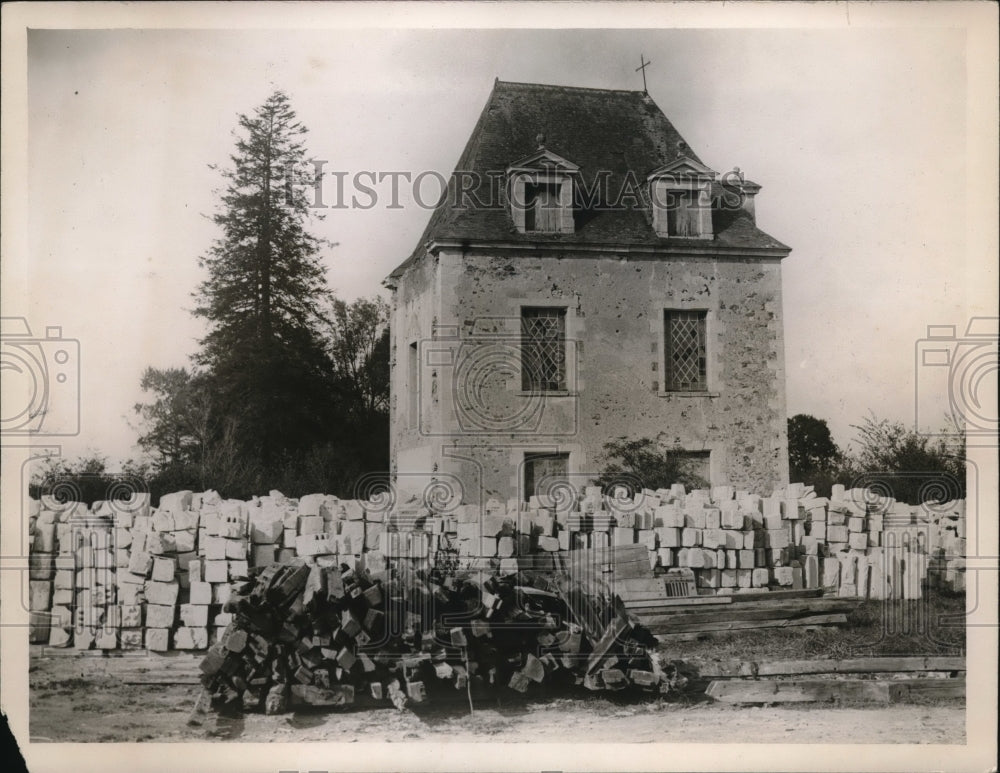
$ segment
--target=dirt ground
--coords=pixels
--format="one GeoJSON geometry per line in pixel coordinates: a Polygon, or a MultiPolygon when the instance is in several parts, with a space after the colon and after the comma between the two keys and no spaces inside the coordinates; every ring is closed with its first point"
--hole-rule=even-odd
{"type": "MultiPolygon", "coordinates": [[[[164,667],[145,658],[32,657],[30,666],[30,733],[32,742],[240,741],[247,742],[355,741],[384,742],[507,741],[670,742],[813,743],[965,743],[965,703],[946,700],[924,705],[781,706],[737,707],[689,699],[675,701],[619,699],[584,692],[577,696],[477,704],[472,718],[464,701],[430,707],[418,714],[408,710],[382,709],[295,712],[280,716],[248,715],[231,721],[208,716],[200,727],[186,725],[200,690],[197,685],[124,685],[122,676],[164,667]]],[[[177,662],[180,671],[191,672],[190,663],[177,662]]]]}

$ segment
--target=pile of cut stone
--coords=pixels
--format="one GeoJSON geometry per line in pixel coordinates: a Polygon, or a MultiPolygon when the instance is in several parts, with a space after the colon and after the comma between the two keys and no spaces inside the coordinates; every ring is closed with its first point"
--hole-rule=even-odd
{"type": "Polygon", "coordinates": [[[226,607],[234,618],[202,661],[202,681],[216,710],[280,713],[293,706],[418,705],[443,692],[463,701],[491,690],[535,691],[544,686],[581,685],[591,690],[636,688],[667,694],[683,681],[670,666],[660,665],[654,637],[627,615],[619,599],[592,584],[588,587],[565,574],[525,572],[509,575],[414,570],[406,562],[390,562],[387,568],[376,570],[329,561],[308,563],[298,560],[251,571],[251,579],[235,589],[226,607]]]}

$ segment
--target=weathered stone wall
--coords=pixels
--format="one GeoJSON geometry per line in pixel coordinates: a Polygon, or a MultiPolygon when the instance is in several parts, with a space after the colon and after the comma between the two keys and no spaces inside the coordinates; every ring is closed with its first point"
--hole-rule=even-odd
{"type": "Polygon", "coordinates": [[[427,364],[428,344],[439,316],[440,295],[438,283],[440,278],[436,259],[429,258],[410,268],[405,281],[392,295],[390,328],[391,342],[390,371],[390,451],[392,473],[408,484],[409,489],[418,491],[423,489],[427,481],[425,474],[435,472],[439,469],[440,449],[435,439],[420,431],[420,424],[436,422],[437,401],[431,398],[430,371],[427,364]],[[416,356],[416,367],[411,361],[416,356]]]}
{"type": "Polygon", "coordinates": [[[431,259],[404,275],[396,294],[396,361],[393,373],[393,450],[400,472],[420,473],[409,465],[432,458],[441,470],[466,474],[471,466],[480,477],[467,483],[502,501],[519,494],[512,470],[527,451],[569,452],[571,477],[591,477],[600,469],[604,442],[615,437],[663,436],[680,451],[710,451],[711,482],[765,492],[788,481],[780,261],[690,256],[679,258],[624,258],[615,254],[587,256],[482,255],[442,249],[432,270],[431,259]],[[519,336],[521,306],[565,306],[569,357],[567,393],[539,396],[520,392],[519,336]],[[708,392],[702,393],[664,392],[663,329],[666,309],[706,311],[708,344],[708,392]],[[436,361],[421,360],[421,431],[407,430],[405,382],[400,356],[412,340],[429,340],[431,329],[415,330],[406,311],[428,284],[431,272],[437,273],[436,361]],[[458,447],[475,462],[453,463],[444,459],[444,449],[458,447]],[[416,448],[437,450],[418,460],[411,452],[416,448]]]}

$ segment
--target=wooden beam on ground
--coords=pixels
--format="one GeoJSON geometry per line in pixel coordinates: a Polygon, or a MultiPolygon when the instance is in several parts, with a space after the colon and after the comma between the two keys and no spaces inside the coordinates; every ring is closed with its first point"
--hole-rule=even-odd
{"type": "Polygon", "coordinates": [[[816,588],[814,589],[784,590],[775,590],[757,593],[736,593],[732,594],[733,601],[740,603],[771,600],[776,601],[791,599],[795,599],[817,597],[823,596],[823,588],[816,588]]]}
{"type": "Polygon", "coordinates": [[[626,601],[626,607],[636,610],[636,614],[654,614],[660,611],[669,612],[677,608],[696,607],[714,608],[719,606],[731,604],[731,596],[722,596],[710,597],[704,596],[702,597],[668,597],[664,600],[654,601],[626,601]]]}
{"type": "Polygon", "coordinates": [[[690,636],[696,639],[705,634],[718,634],[735,631],[783,628],[812,628],[846,624],[846,614],[826,614],[783,620],[747,621],[734,621],[722,623],[707,623],[684,626],[674,626],[670,624],[660,624],[656,626],[646,626],[661,641],[669,641],[678,636],[690,636]]]}
{"type": "Polygon", "coordinates": [[[894,680],[888,683],[890,702],[904,702],[915,697],[936,698],[951,698],[964,699],[966,695],[966,678],[933,679],[908,679],[894,680]]]}
{"type": "Polygon", "coordinates": [[[840,660],[818,660],[780,661],[758,664],[757,674],[763,676],[820,673],[892,673],[934,671],[966,671],[966,662],[964,657],[872,657],[840,660]]]}
{"type": "Polygon", "coordinates": [[[727,680],[710,682],[705,694],[719,701],[730,703],[763,703],[820,702],[840,700],[867,701],[882,703],[901,702],[918,695],[933,695],[937,697],[963,697],[965,693],[965,679],[922,679],[874,681],[858,679],[818,680],[770,680],[727,680]]]}
{"type": "Polygon", "coordinates": [[[768,703],[821,702],[837,700],[856,700],[889,703],[889,693],[887,684],[868,680],[797,680],[793,681],[771,680],[729,680],[710,682],[705,694],[720,702],[733,703],[768,703]]]}
{"type": "MultiPolygon", "coordinates": [[[[748,612],[752,610],[775,610],[805,607],[813,609],[822,609],[832,606],[839,606],[849,608],[855,608],[860,602],[859,598],[814,598],[780,599],[771,601],[761,600],[754,602],[737,602],[731,601],[725,602],[733,612],[748,612]]],[[[674,614],[694,614],[715,609],[713,599],[734,598],[730,596],[720,597],[681,597],[675,601],[685,600],[684,608],[675,608],[668,611],[674,614]],[[698,609],[698,605],[704,605],[706,609],[698,609]]],[[[669,599],[664,605],[672,604],[675,599],[669,599]]]]}
{"type": "Polygon", "coordinates": [[[775,628],[814,625],[839,625],[847,623],[847,616],[843,614],[820,614],[800,617],[764,620],[736,620],[709,622],[701,622],[679,623],[671,621],[645,625],[654,634],[688,633],[692,632],[749,630],[763,628],[775,628]]]}
{"type": "Polygon", "coordinates": [[[615,581],[615,589],[619,594],[623,591],[638,592],[659,592],[665,595],[665,581],[652,577],[645,578],[621,579],[615,581]]]}
{"type": "Polygon", "coordinates": [[[718,608],[701,609],[693,607],[671,611],[632,610],[642,623],[648,627],[669,623],[675,625],[683,625],[697,623],[709,623],[742,620],[757,620],[786,619],[824,613],[847,613],[853,610],[855,604],[832,600],[816,600],[810,603],[796,602],[786,602],[769,606],[755,606],[731,605],[718,608]]]}
{"type": "MultiPolygon", "coordinates": [[[[656,637],[661,643],[667,643],[687,641],[699,641],[727,635],[733,633],[732,631],[696,631],[698,632],[667,634],[657,634],[656,637]]],[[[829,630],[829,626],[809,624],[794,627],[796,631],[813,633],[829,630]]]]}
{"type": "Polygon", "coordinates": [[[173,684],[180,685],[195,685],[201,683],[197,674],[175,673],[144,673],[128,674],[121,679],[124,684],[135,685],[141,685],[145,684],[152,685],[169,685],[173,684]]]}
{"type": "Polygon", "coordinates": [[[870,658],[794,660],[786,660],[765,662],[745,661],[723,661],[704,663],[690,663],[700,676],[709,678],[755,676],[774,676],[808,674],[869,673],[947,672],[966,671],[965,657],[872,657],[870,658]]]}

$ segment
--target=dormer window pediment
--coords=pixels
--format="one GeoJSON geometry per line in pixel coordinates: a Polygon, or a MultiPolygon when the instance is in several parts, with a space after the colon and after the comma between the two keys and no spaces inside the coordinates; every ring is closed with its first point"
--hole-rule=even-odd
{"type": "Polygon", "coordinates": [[[659,168],[649,175],[648,179],[663,177],[682,178],[699,178],[711,181],[716,179],[718,173],[708,167],[682,155],[670,163],[659,168]]]}
{"type": "Polygon", "coordinates": [[[712,218],[712,184],[718,175],[715,171],[685,156],[680,156],[672,162],[657,169],[647,177],[649,187],[654,229],[659,236],[667,237],[713,239],[712,218]]]}
{"type": "Polygon", "coordinates": [[[508,192],[512,220],[520,233],[572,233],[574,229],[573,206],[573,179],[580,172],[577,165],[544,148],[540,148],[537,152],[512,164],[507,170],[508,192]]]}
{"type": "Polygon", "coordinates": [[[514,163],[507,169],[508,173],[515,171],[563,171],[567,173],[574,173],[579,171],[579,167],[570,161],[544,148],[540,148],[537,152],[514,163]]]}

